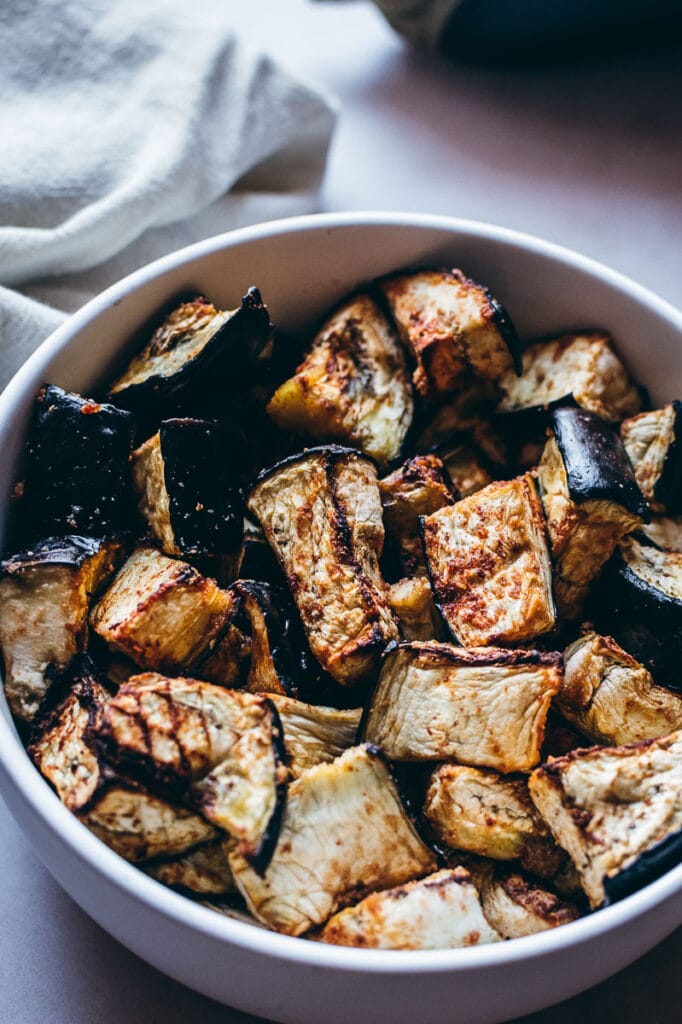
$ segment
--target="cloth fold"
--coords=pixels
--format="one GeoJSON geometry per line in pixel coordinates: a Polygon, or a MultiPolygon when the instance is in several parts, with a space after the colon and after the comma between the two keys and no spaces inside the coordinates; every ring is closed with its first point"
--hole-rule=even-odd
{"type": "Polygon", "coordinates": [[[293,78],[268,57],[253,50],[229,28],[229,7],[202,0],[157,0],[147,5],[121,0],[5,0],[0,7],[0,91],[2,106],[0,133],[0,387],[33,349],[64,317],[105,286],[144,263],[178,247],[235,226],[314,210],[335,118],[333,102],[308,85],[293,78]]]}

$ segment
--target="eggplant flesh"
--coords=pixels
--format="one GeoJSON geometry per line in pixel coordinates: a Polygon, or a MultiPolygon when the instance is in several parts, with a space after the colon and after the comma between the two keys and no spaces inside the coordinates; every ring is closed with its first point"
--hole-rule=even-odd
{"type": "Polygon", "coordinates": [[[234,885],[223,840],[218,840],[202,845],[178,858],[149,864],[145,868],[146,873],[156,880],[169,887],[194,895],[219,896],[234,892],[234,885]]]}
{"type": "Polygon", "coordinates": [[[195,419],[177,418],[163,421],[158,432],[133,453],[132,468],[133,485],[140,499],[140,508],[153,536],[167,555],[184,558],[218,555],[231,555],[236,565],[240,557],[243,534],[244,494],[243,482],[248,470],[239,453],[244,450],[240,437],[222,425],[195,419]]]}
{"type": "Polygon", "coordinates": [[[531,775],[529,786],[532,799],[560,845],[565,848],[573,860],[592,909],[613,898],[613,892],[626,893],[635,879],[637,886],[652,880],[682,858],[682,733],[678,731],[669,736],[625,746],[579,750],[541,766],[531,775]]]}
{"type": "Polygon", "coordinates": [[[284,695],[269,694],[269,698],[277,709],[281,720],[288,767],[291,776],[296,779],[308,768],[318,764],[331,762],[355,743],[362,712],[361,708],[339,710],[335,708],[308,704],[284,695]]]}
{"type": "Polygon", "coordinates": [[[576,404],[610,422],[617,422],[638,412],[641,407],[641,397],[614,349],[610,336],[602,331],[564,335],[534,344],[523,352],[523,366],[520,378],[508,371],[500,381],[501,399],[498,408],[499,413],[510,413],[522,410],[545,410],[556,404],[576,404]]]}
{"type": "Polygon", "coordinates": [[[676,400],[660,409],[642,413],[623,422],[620,429],[621,438],[634,469],[634,474],[642,491],[654,510],[674,514],[682,512],[682,402],[676,400]]]}
{"type": "Polygon", "coordinates": [[[386,586],[378,569],[384,534],[376,470],[371,462],[352,449],[329,446],[314,448],[282,462],[260,476],[247,502],[250,511],[259,521],[284,570],[313,654],[326,672],[341,685],[355,685],[372,676],[385,644],[398,637],[398,628],[389,606],[386,586]]]}
{"type": "Polygon", "coordinates": [[[57,386],[45,384],[37,397],[34,418],[29,438],[22,507],[32,538],[47,534],[80,534],[103,536],[130,528],[134,504],[128,478],[127,466],[135,432],[135,419],[129,412],[70,393],[57,386]]]}
{"type": "Polygon", "coordinates": [[[578,906],[561,898],[554,893],[545,889],[519,872],[504,869],[489,863],[481,862],[475,866],[471,866],[472,877],[479,891],[483,913],[489,925],[497,931],[503,939],[511,939],[539,933],[574,921],[581,916],[578,906]]]}
{"type": "Polygon", "coordinates": [[[405,641],[418,641],[441,640],[445,638],[443,625],[435,605],[429,580],[423,576],[404,578],[391,585],[389,589],[389,600],[393,611],[398,621],[401,639],[405,641]]]}
{"type": "Polygon", "coordinates": [[[589,632],[570,645],[564,653],[564,679],[556,700],[559,711],[593,742],[608,745],[621,745],[666,735],[682,728],[682,697],[666,688],[655,685],[649,671],[621,648],[612,638],[589,632]]]}
{"type": "Polygon", "coordinates": [[[463,764],[493,768],[504,773],[527,770],[538,763],[545,721],[553,695],[557,692],[561,681],[560,655],[532,651],[514,651],[490,648],[466,649],[439,643],[402,643],[387,651],[377,687],[371,701],[365,726],[365,738],[381,747],[391,759],[398,761],[424,761],[455,760],[463,764]]]}
{"type": "Polygon", "coordinates": [[[291,935],[301,935],[323,924],[336,911],[363,898],[367,893],[397,885],[436,870],[435,856],[420,839],[402,805],[385,760],[377,749],[363,745],[351,748],[334,761],[309,768],[290,785],[277,846],[266,872],[262,877],[249,866],[237,850],[230,853],[230,864],[237,887],[254,917],[275,930],[291,935]]]}
{"type": "Polygon", "coordinates": [[[267,692],[296,698],[310,666],[306,657],[307,647],[298,616],[289,595],[282,587],[252,580],[237,580],[230,589],[240,603],[242,614],[248,621],[248,632],[251,639],[251,659],[246,687],[252,692],[267,692]]]}
{"type": "Polygon", "coordinates": [[[494,483],[447,508],[422,519],[423,539],[429,573],[437,605],[454,637],[466,646],[500,643],[516,643],[530,640],[551,629],[555,622],[551,567],[542,508],[533,478],[527,474],[514,480],[494,483]]]}
{"type": "Polygon", "coordinates": [[[379,481],[379,486],[387,544],[394,547],[404,576],[426,575],[427,571],[420,533],[419,516],[431,514],[441,508],[451,505],[458,496],[453,490],[445,476],[443,463],[438,456],[432,454],[412,457],[392,473],[379,481]]]}
{"type": "Polygon", "coordinates": [[[5,668],[5,689],[10,708],[16,717],[28,721],[34,718],[57,672],[64,670],[76,655],[86,648],[88,637],[88,614],[92,598],[104,585],[124,556],[124,547],[119,541],[73,536],[46,539],[3,561],[0,566],[0,640],[5,668]]]}
{"type": "Polygon", "coordinates": [[[648,524],[644,524],[638,531],[638,538],[652,544],[662,550],[682,553],[682,516],[672,517],[663,516],[652,518],[648,524]]]}
{"type": "Polygon", "coordinates": [[[508,314],[486,288],[469,279],[458,269],[451,270],[426,270],[388,277],[376,283],[384,296],[403,342],[409,348],[417,364],[413,377],[416,390],[424,398],[431,399],[451,393],[461,382],[463,376],[470,372],[487,380],[496,380],[508,370],[512,372],[518,358],[518,339],[508,314]]]}
{"type": "Polygon", "coordinates": [[[413,415],[412,389],[403,350],[389,321],[369,295],[361,294],[355,296],[335,312],[316,337],[294,375],[279,387],[268,404],[268,414],[279,427],[318,441],[336,441],[353,445],[385,466],[400,455],[413,415]]]}
{"type": "Polygon", "coordinates": [[[117,769],[131,774],[163,795],[183,801],[236,840],[244,857],[260,871],[266,866],[276,840],[287,781],[281,725],[276,710],[264,696],[232,691],[192,679],[168,678],[151,672],[131,678],[102,710],[93,728],[93,740],[105,759],[117,769]]]}
{"type": "Polygon", "coordinates": [[[460,867],[449,870],[442,870],[426,877],[386,891],[369,895],[358,904],[335,915],[329,920],[318,937],[321,942],[352,947],[413,950],[468,947],[501,940],[500,936],[490,925],[483,914],[478,894],[468,871],[460,867]]]}

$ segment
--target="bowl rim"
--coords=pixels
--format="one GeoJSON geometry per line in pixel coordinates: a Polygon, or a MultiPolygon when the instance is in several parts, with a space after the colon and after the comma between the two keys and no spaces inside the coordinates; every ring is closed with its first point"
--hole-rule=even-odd
{"type": "MultiPolygon", "coordinates": [[[[401,951],[338,947],[280,934],[222,915],[165,887],[108,848],[68,811],[29,759],[9,715],[0,712],[0,788],[14,788],[29,807],[72,853],[107,883],[120,888],[152,910],[209,938],[221,940],[240,949],[314,967],[373,974],[434,973],[480,970],[564,951],[632,922],[682,890],[682,865],[612,906],[553,930],[509,941],[461,949],[401,951]]],[[[371,211],[324,213],[268,221],[211,237],[175,251],[136,270],[97,295],[61,324],[22,365],[0,396],[0,438],[10,428],[13,415],[39,371],[59,353],[81,329],[133,291],[179,267],[245,243],[282,234],[294,234],[348,227],[399,227],[437,230],[514,246],[586,273],[622,292],[682,332],[682,313],[666,300],[617,271],[573,250],[516,230],[466,219],[431,214],[371,211]]]]}

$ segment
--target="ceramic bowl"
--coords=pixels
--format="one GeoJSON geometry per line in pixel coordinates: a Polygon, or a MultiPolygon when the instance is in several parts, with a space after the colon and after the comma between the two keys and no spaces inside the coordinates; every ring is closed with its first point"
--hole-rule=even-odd
{"type": "MultiPolygon", "coordinates": [[[[62,805],[31,764],[19,740],[4,701],[0,698],[0,787],[5,800],[49,870],[76,902],[111,935],[158,969],[206,995],[250,1013],[293,1024],[342,1024],[354,1020],[385,1024],[442,1024],[456,1020],[472,1024],[505,1020],[568,998],[623,968],[669,934],[682,920],[682,865],[616,905],[558,929],[514,941],[462,950],[398,952],[338,948],[283,936],[219,915],[165,888],[114,854],[83,827],[62,805]]],[[[293,332],[309,329],[326,309],[359,284],[386,272],[409,265],[456,265],[488,285],[508,309],[523,338],[580,326],[610,329],[633,374],[647,386],[655,403],[682,395],[682,316],[664,301],[616,273],[574,253],[509,230],[447,218],[394,214],[339,214],[303,218],[260,225],[204,241],[142,268],[91,301],[51,336],[17,374],[0,399],[0,529],[35,393],[44,380],[84,393],[108,375],[131,346],[131,338],[151,314],[177,293],[196,289],[224,307],[234,306],[249,285],[258,284],[276,324],[293,332]]]]}

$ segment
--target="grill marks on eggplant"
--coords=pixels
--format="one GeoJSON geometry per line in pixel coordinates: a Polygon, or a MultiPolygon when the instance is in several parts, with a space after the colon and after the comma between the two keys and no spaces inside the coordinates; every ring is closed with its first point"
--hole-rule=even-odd
{"type": "Polygon", "coordinates": [[[385,644],[398,637],[398,628],[389,606],[386,586],[380,574],[378,560],[383,546],[384,534],[376,472],[372,463],[351,449],[330,446],[311,449],[281,463],[261,475],[247,502],[250,512],[257,517],[284,570],[312,650],[323,669],[342,685],[352,685],[371,678],[385,644]]]}
{"type": "Polygon", "coordinates": [[[465,373],[470,372],[487,380],[497,380],[508,370],[512,370],[518,355],[518,339],[507,313],[486,288],[469,279],[459,270],[445,271],[426,270],[415,273],[388,277],[376,283],[384,296],[404,344],[408,347],[417,364],[413,377],[415,388],[422,397],[431,399],[451,393],[457,386],[465,373]]]}
{"type": "Polygon", "coordinates": [[[637,485],[624,448],[616,433],[600,418],[582,409],[564,408],[554,410],[550,419],[552,433],[548,439],[538,469],[538,480],[550,538],[555,569],[554,594],[560,616],[569,619],[578,619],[590,586],[624,535],[635,530],[648,515],[647,505],[637,485]]]}
{"type": "Polygon", "coordinates": [[[464,764],[494,768],[505,773],[526,770],[538,763],[546,718],[553,695],[557,692],[561,681],[560,656],[532,651],[514,651],[489,648],[465,649],[438,643],[398,644],[387,652],[377,688],[372,698],[365,727],[365,738],[383,748],[389,758],[400,761],[454,760],[464,764]]]}
{"type": "Polygon", "coordinates": [[[403,807],[385,761],[374,747],[363,745],[349,749],[335,761],[310,768],[290,785],[279,837],[269,866],[261,878],[238,852],[230,853],[230,865],[238,888],[254,916],[267,926],[290,935],[300,935],[323,924],[336,910],[353,903],[370,892],[398,885],[436,869],[435,857],[418,836],[403,807]]]}
{"type": "Polygon", "coordinates": [[[369,295],[361,294],[350,299],[325,323],[293,376],[279,387],[269,402],[268,413],[279,427],[316,440],[332,440],[355,445],[383,466],[399,457],[413,414],[412,390],[403,350],[388,319],[369,295]]]}
{"type": "Polygon", "coordinates": [[[243,857],[261,871],[269,860],[277,833],[287,782],[281,726],[276,710],[264,696],[231,691],[192,679],[170,679],[151,672],[133,677],[102,710],[94,727],[95,742],[112,764],[134,774],[164,794],[174,794],[236,840],[243,857]]]}
{"type": "Polygon", "coordinates": [[[85,650],[88,638],[88,615],[93,597],[104,585],[124,556],[124,547],[120,541],[73,536],[46,539],[10,557],[0,564],[0,637],[5,669],[5,691],[13,714],[26,721],[33,719],[50,686],[55,673],[66,668],[78,652],[85,650]]]}
{"type": "Polygon", "coordinates": [[[490,925],[483,914],[478,894],[468,870],[460,867],[450,870],[442,870],[425,878],[383,892],[371,894],[355,906],[342,911],[331,918],[320,933],[319,940],[326,943],[363,948],[399,949],[406,950],[452,948],[460,948],[498,941],[501,937],[490,925]]]}
{"type": "Polygon", "coordinates": [[[635,477],[643,493],[655,511],[675,514],[682,512],[682,402],[674,401],[660,409],[643,413],[626,420],[621,424],[620,435],[633,467],[635,477]]]}
{"type": "Polygon", "coordinates": [[[531,640],[553,628],[555,619],[550,561],[542,508],[533,478],[527,474],[511,481],[494,483],[472,495],[423,519],[422,524],[425,553],[436,601],[453,635],[466,646],[500,643],[515,643],[531,640]]]}

